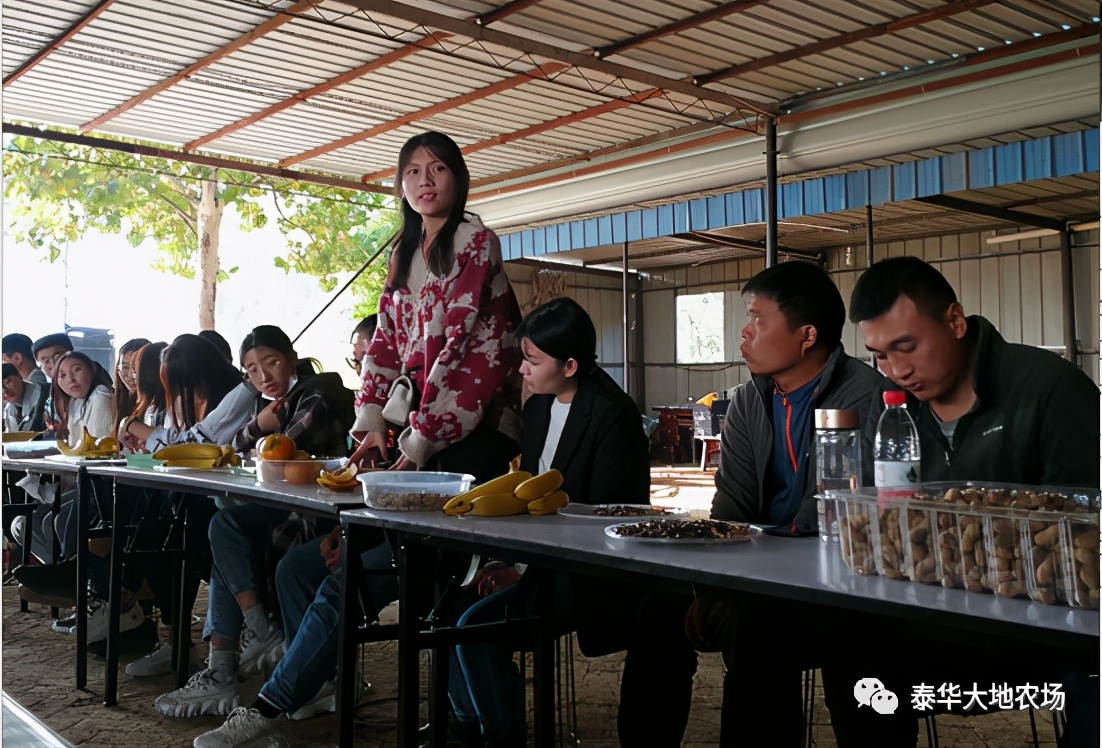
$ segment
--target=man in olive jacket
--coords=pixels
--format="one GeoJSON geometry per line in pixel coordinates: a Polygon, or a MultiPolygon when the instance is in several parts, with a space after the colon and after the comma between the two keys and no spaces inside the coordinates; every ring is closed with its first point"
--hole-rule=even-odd
{"type": "MultiPolygon", "coordinates": [[[[966,315],[951,285],[934,267],[915,257],[896,257],[876,263],[859,278],[850,301],[850,315],[887,378],[907,392],[907,406],[919,430],[922,481],[978,481],[1093,488],[1099,487],[1099,387],[1072,362],[1043,349],[1007,342],[986,318],[966,315]]],[[[1098,685],[1096,656],[1084,671],[1028,669],[1028,649],[1008,671],[1003,656],[985,656],[981,650],[949,648],[944,644],[896,635],[866,618],[838,621],[839,637],[861,627],[863,652],[892,652],[889,662],[847,656],[838,662],[824,662],[822,672],[826,699],[839,748],[909,748],[917,744],[917,714],[909,707],[910,688],[919,682],[1028,681],[1032,676],[1064,684],[1068,725],[1060,746],[1098,746],[1098,685]],[[858,709],[852,696],[853,683],[873,673],[899,695],[901,708],[889,716],[858,709]]]]}
{"type": "MultiPolygon", "coordinates": [[[[742,287],[749,321],[741,332],[741,354],[753,379],[735,388],[722,431],[722,448],[711,517],[774,525],[783,531],[812,532],[817,526],[812,438],[813,410],[819,408],[856,410],[863,423],[868,476],[871,481],[871,450],[877,415],[876,400],[884,378],[871,367],[847,355],[840,344],[846,309],[839,291],[825,272],[809,262],[789,261],[759,272],[742,287]]],[[[802,745],[800,671],[812,665],[802,643],[813,637],[814,623],[810,607],[771,598],[732,596],[701,600],[654,593],[641,608],[636,643],[629,648],[622,677],[619,722],[620,746],[655,748],[680,746],[688,716],[697,661],[695,648],[723,652],[727,668],[724,687],[720,745],[791,747],[802,745]],[[653,704],[662,704],[662,720],[638,719],[653,704]]]]}

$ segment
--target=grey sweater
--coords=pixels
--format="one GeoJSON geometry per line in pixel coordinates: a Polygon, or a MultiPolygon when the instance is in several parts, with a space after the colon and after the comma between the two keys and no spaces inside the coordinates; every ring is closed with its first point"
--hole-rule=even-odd
{"type": "MultiPolygon", "coordinates": [[[[769,377],[757,376],[734,389],[722,429],[722,449],[711,513],[712,518],[746,522],[769,522],[769,498],[762,494],[773,446],[773,430],[769,400],[774,385],[769,377]]],[[[871,485],[873,474],[873,442],[881,408],[880,395],[886,379],[870,366],[846,354],[840,344],[828,358],[821,379],[812,396],[813,407],[817,409],[847,409],[857,411],[862,425],[862,453],[863,485],[871,485]]],[[[804,447],[803,458],[811,461],[806,492],[796,519],[797,528],[811,530],[817,521],[814,493],[816,475],[813,444],[811,440],[804,447]]]]}

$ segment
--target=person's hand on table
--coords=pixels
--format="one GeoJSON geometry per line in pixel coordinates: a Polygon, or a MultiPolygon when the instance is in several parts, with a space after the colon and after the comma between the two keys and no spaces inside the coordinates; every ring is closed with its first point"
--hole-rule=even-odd
{"type": "Polygon", "coordinates": [[[278,431],[280,424],[279,413],[279,409],[282,403],[282,398],[275,399],[257,415],[256,419],[258,427],[265,433],[268,434],[278,431]]]}
{"type": "Polygon", "coordinates": [[[320,545],[320,550],[326,566],[331,571],[336,569],[340,563],[341,553],[341,529],[339,525],[333,529],[322,541],[320,545]]]}
{"type": "Polygon", "coordinates": [[[499,561],[491,561],[478,574],[474,583],[480,597],[484,597],[509,587],[516,583],[520,577],[520,572],[514,567],[499,561]]]}
{"type": "Polygon", "coordinates": [[[349,462],[363,468],[374,467],[374,463],[382,461],[386,446],[386,435],[376,432],[368,432],[358,444],[349,458],[349,462]]]}
{"type": "Polygon", "coordinates": [[[417,470],[417,465],[408,459],[407,455],[401,454],[389,469],[390,470],[405,471],[413,471],[417,470]]]}

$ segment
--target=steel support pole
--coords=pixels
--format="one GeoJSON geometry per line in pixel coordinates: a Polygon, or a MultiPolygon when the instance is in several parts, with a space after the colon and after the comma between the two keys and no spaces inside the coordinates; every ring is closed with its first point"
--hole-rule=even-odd
{"type": "Polygon", "coordinates": [[[874,261],[874,237],[873,210],[871,205],[866,205],[866,236],[865,259],[865,268],[870,267],[874,261]]]}
{"type": "Polygon", "coordinates": [[[630,304],[628,254],[629,250],[629,243],[624,241],[622,249],[622,336],[623,390],[630,395],[633,390],[630,381],[630,365],[629,352],[630,330],[630,304]]]}
{"type": "Polygon", "coordinates": [[[1073,272],[1073,267],[1071,251],[1071,229],[1065,228],[1061,233],[1060,251],[1061,255],[1061,277],[1063,289],[1063,298],[1064,306],[1063,325],[1065,353],[1065,358],[1074,363],[1078,363],[1078,347],[1076,335],[1073,272]]]}
{"type": "Polygon", "coordinates": [[[778,193],[777,178],[777,127],[776,118],[769,116],[766,120],[766,184],[764,194],[764,204],[766,216],[766,232],[765,263],[766,267],[771,267],[777,264],[778,258],[778,238],[777,223],[778,219],[777,202],[778,193]]]}
{"type": "Polygon", "coordinates": [[[641,275],[637,275],[635,282],[635,308],[634,331],[634,358],[636,373],[634,399],[641,411],[645,412],[645,396],[646,390],[645,386],[644,319],[644,303],[643,288],[644,282],[641,275]]]}

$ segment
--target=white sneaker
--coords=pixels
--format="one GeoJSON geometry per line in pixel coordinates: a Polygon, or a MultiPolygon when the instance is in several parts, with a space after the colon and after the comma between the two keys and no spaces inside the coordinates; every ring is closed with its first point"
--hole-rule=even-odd
{"type": "Polygon", "coordinates": [[[154,705],[157,712],[164,716],[173,717],[192,717],[206,715],[227,715],[237,706],[239,701],[233,677],[228,683],[223,683],[215,679],[213,671],[208,668],[194,674],[184,687],[158,697],[154,705]]]}
{"type": "Polygon", "coordinates": [[[75,634],[76,618],[75,614],[74,614],[65,618],[60,618],[53,621],[50,627],[52,631],[64,634],[75,634]]]}
{"type": "MultiPolygon", "coordinates": [[[[107,639],[109,614],[107,601],[96,599],[89,601],[87,623],[87,642],[91,643],[107,639]]],[[[136,601],[132,601],[129,608],[120,613],[119,634],[140,626],[145,619],[145,614],[141,607],[136,601]]]]}
{"type": "Polygon", "coordinates": [[[334,681],[326,681],[311,701],[293,713],[288,716],[293,720],[304,720],[322,714],[334,713],[336,709],[336,685],[334,681]]]}
{"type": "MultiPolygon", "coordinates": [[[[125,669],[126,674],[135,677],[152,677],[165,675],[173,673],[173,649],[171,645],[162,642],[157,645],[153,652],[128,664],[125,669]]],[[[189,665],[194,665],[196,661],[196,655],[194,647],[189,647],[189,665]]]]}
{"type": "Polygon", "coordinates": [[[196,737],[193,742],[193,748],[265,748],[283,745],[282,735],[279,728],[280,717],[270,719],[261,715],[257,710],[239,706],[231,713],[226,721],[221,727],[196,737]]]}
{"type": "Polygon", "coordinates": [[[277,627],[269,626],[268,630],[263,638],[247,626],[243,626],[238,652],[238,674],[245,677],[259,673],[265,666],[274,667],[282,657],[286,650],[286,644],[283,634],[277,627]]]}

